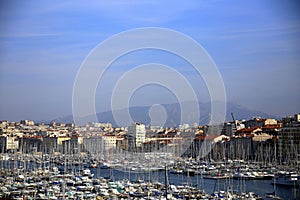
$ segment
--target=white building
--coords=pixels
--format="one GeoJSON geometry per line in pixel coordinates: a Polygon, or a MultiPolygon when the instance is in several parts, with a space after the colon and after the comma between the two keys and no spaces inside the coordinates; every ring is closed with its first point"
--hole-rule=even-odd
{"type": "Polygon", "coordinates": [[[5,152],[9,150],[17,150],[19,147],[19,142],[18,138],[14,137],[6,137],[2,136],[1,138],[0,136],[0,152],[5,152]]]}
{"type": "Polygon", "coordinates": [[[188,129],[190,128],[189,124],[181,124],[183,125],[179,125],[179,129],[181,130],[188,129]]]}
{"type": "Polygon", "coordinates": [[[105,149],[109,149],[116,148],[116,144],[117,138],[115,135],[104,135],[102,136],[103,142],[105,149]]]}
{"type": "Polygon", "coordinates": [[[140,147],[141,147],[144,142],[145,142],[146,132],[145,125],[143,124],[138,123],[134,123],[134,124],[128,127],[127,135],[128,139],[128,142],[129,148],[140,147]]]}
{"type": "Polygon", "coordinates": [[[278,135],[279,152],[279,156],[282,161],[288,161],[288,162],[299,159],[300,151],[300,114],[295,114],[294,117],[283,118],[284,124],[282,128],[280,128],[278,135]],[[289,118],[288,122],[287,120],[289,118]]]}
{"type": "Polygon", "coordinates": [[[21,124],[29,126],[33,126],[34,125],[34,121],[30,120],[21,120],[20,122],[21,124]]]}

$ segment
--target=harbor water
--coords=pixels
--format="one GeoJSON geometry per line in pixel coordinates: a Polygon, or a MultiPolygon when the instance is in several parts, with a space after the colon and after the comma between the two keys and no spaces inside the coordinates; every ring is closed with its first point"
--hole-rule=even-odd
{"type": "Polygon", "coordinates": [[[75,165],[69,166],[65,163],[38,163],[30,161],[25,162],[21,162],[18,160],[11,160],[7,161],[3,160],[0,163],[0,169],[3,171],[14,171],[18,170],[22,171],[26,170],[27,171],[35,170],[39,168],[44,169],[50,169],[54,167],[57,167],[61,173],[75,174],[84,169],[88,168],[94,176],[94,178],[99,178],[104,177],[105,179],[109,179],[113,181],[124,180],[128,180],[134,182],[138,181],[153,182],[151,183],[159,182],[165,184],[167,179],[167,185],[185,185],[194,187],[204,191],[209,194],[212,194],[217,191],[235,191],[239,193],[244,193],[253,192],[260,196],[266,196],[266,194],[272,194],[282,198],[283,199],[300,199],[300,190],[299,186],[282,186],[273,184],[274,179],[264,180],[232,179],[233,178],[215,179],[211,179],[201,175],[201,173],[192,175],[171,173],[170,171],[161,169],[153,171],[127,170],[114,168],[104,167],[100,165],[94,166],[94,167],[86,165],[75,165]]]}
{"type": "MultiPolygon", "coordinates": [[[[208,193],[212,193],[215,191],[221,191],[219,190],[227,191],[231,185],[235,191],[239,191],[246,192],[251,191],[258,195],[263,196],[267,193],[273,193],[275,189],[275,195],[285,199],[300,199],[300,187],[294,187],[276,186],[276,187],[272,184],[273,180],[242,180],[212,179],[206,179],[201,177],[201,175],[189,176],[184,175],[180,174],[174,174],[168,173],[168,180],[169,184],[179,185],[186,184],[190,184],[198,187],[202,189],[208,193]]],[[[96,177],[103,177],[110,178],[116,180],[127,179],[131,181],[142,180],[147,180],[156,181],[160,182],[165,183],[165,171],[145,172],[135,172],[129,171],[125,172],[120,170],[108,169],[102,169],[98,168],[91,168],[91,172],[95,174],[96,177]]]]}

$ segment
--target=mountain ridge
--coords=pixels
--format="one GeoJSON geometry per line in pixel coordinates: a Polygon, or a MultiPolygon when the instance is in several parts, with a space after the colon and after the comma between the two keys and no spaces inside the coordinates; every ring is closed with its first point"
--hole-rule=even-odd
{"type": "MultiPolygon", "coordinates": [[[[232,121],[231,114],[233,112],[235,119],[244,119],[248,120],[254,117],[271,118],[279,119],[279,117],[271,115],[261,111],[253,110],[235,103],[227,102],[226,105],[226,117],[225,121],[232,121]]],[[[166,114],[165,122],[164,126],[169,127],[177,127],[180,125],[181,115],[180,105],[184,104],[188,108],[189,106],[193,109],[191,102],[182,102],[184,103],[161,104],[161,109],[165,110],[160,114],[166,114]]],[[[133,106],[129,108],[129,112],[131,116],[133,121],[143,123],[147,125],[151,124],[151,119],[149,115],[149,110],[152,106],[133,106]]],[[[204,125],[209,123],[209,119],[211,107],[211,102],[205,103],[197,102],[200,110],[200,116],[198,120],[200,125],[204,125]]],[[[104,122],[111,123],[115,127],[120,125],[120,123],[116,123],[114,116],[113,117],[113,111],[98,112],[97,114],[98,122],[104,122]]],[[[56,118],[48,121],[42,121],[45,123],[53,122],[64,123],[74,123],[73,115],[68,115],[68,116],[56,118]]],[[[83,123],[79,125],[83,125],[89,122],[91,115],[81,118],[83,123]]],[[[127,109],[120,109],[114,111],[114,113],[121,114],[121,115],[127,112],[127,109]]],[[[131,123],[127,120],[125,124],[121,124],[121,126],[125,126],[131,123]]],[[[194,123],[190,120],[189,124],[191,125],[194,123]]],[[[159,114],[158,117],[162,117],[159,114]]]]}

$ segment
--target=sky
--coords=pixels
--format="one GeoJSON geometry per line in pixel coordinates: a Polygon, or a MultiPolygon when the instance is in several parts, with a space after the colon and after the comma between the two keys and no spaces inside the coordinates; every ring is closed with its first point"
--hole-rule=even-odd
{"type": "MultiPolygon", "coordinates": [[[[260,0],[252,0],[240,1],[235,0],[155,1],[128,0],[120,1],[32,1],[0,1],[0,119],[6,119],[10,121],[18,121],[22,119],[47,120],[72,114],[72,96],[74,83],[81,65],[93,49],[113,35],[136,28],[151,27],[167,28],[185,34],[200,44],[214,61],[222,77],[226,93],[227,100],[252,109],[262,111],[272,115],[281,116],[291,115],[300,112],[300,57],[300,22],[298,1],[260,0]]],[[[137,66],[147,63],[159,63],[173,67],[190,82],[199,100],[203,102],[209,101],[209,92],[203,80],[187,62],[170,53],[156,50],[145,50],[130,53],[122,56],[112,64],[103,76],[97,87],[95,94],[97,112],[110,110],[112,90],[122,75],[137,66]]],[[[135,91],[129,100],[131,105],[148,105],[177,102],[176,95],[169,89],[153,84],[142,87],[135,91]]],[[[169,76],[158,72],[152,76],[169,76]]]]}

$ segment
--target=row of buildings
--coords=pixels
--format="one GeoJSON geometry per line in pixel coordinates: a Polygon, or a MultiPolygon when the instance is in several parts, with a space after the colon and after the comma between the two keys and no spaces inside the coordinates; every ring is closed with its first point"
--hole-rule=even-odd
{"type": "Polygon", "coordinates": [[[289,161],[297,161],[300,154],[300,114],[283,118],[282,120],[271,119],[255,118],[248,120],[237,120],[216,126],[195,126],[191,127],[186,124],[177,128],[147,127],[143,124],[139,123],[134,123],[127,127],[120,127],[116,128],[108,123],[91,123],[84,126],[77,126],[74,124],[60,124],[53,122],[49,124],[36,124],[32,121],[28,120],[23,120],[19,122],[9,122],[4,120],[0,122],[0,152],[45,153],[71,153],[88,152],[94,154],[104,154],[109,152],[132,151],[142,152],[165,151],[167,150],[180,155],[218,160],[221,159],[250,159],[260,161],[280,161],[284,162],[289,161]]]}

